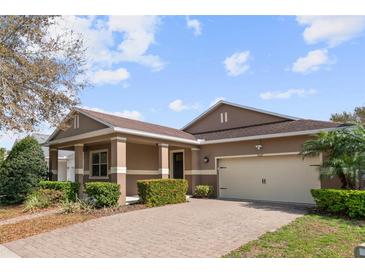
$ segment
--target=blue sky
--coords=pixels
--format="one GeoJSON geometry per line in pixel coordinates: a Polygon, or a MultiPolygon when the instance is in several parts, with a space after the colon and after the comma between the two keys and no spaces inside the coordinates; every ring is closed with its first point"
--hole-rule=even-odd
{"type": "MultiPolygon", "coordinates": [[[[332,112],[350,111],[356,106],[365,105],[365,36],[365,17],[340,16],[336,17],[252,16],[223,16],[101,17],[72,17],[63,17],[61,25],[70,27],[84,35],[87,51],[88,62],[87,67],[93,86],[83,91],[80,97],[82,106],[139,119],[149,122],[180,128],[186,124],[210,106],[218,98],[245,105],[294,116],[313,119],[328,120],[332,112]]],[[[7,146],[11,138],[0,138],[0,145],[7,146]]]]}

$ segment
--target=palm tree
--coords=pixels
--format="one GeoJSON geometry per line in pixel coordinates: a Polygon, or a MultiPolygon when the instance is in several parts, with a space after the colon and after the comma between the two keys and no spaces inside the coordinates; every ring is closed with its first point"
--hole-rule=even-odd
{"type": "Polygon", "coordinates": [[[321,177],[339,178],[342,184],[342,188],[347,189],[354,189],[358,186],[361,187],[362,177],[364,173],[365,161],[365,128],[361,125],[357,125],[356,127],[342,129],[333,131],[321,132],[314,139],[306,141],[303,145],[301,153],[304,159],[306,157],[317,156],[322,152],[324,161],[320,167],[320,171],[321,177]]]}

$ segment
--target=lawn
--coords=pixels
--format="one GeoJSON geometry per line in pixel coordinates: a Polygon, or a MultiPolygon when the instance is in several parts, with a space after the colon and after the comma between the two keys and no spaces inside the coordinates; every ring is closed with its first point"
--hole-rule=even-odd
{"type": "Polygon", "coordinates": [[[353,257],[353,251],[355,246],[365,241],[365,220],[350,220],[339,217],[325,216],[314,214],[308,214],[298,219],[274,232],[269,232],[265,234],[258,239],[250,242],[224,256],[224,257],[243,258],[261,257],[268,258],[346,258],[353,257]]]}

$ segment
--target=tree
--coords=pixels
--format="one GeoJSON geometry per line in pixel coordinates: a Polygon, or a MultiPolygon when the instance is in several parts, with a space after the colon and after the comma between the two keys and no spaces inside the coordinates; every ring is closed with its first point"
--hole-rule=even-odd
{"type": "Polygon", "coordinates": [[[60,122],[63,114],[78,103],[78,94],[87,84],[86,79],[83,75],[85,61],[83,43],[79,36],[67,29],[58,30],[56,22],[61,18],[55,16],[0,16],[0,130],[30,131],[42,122],[47,122],[54,126],[60,122]]]}
{"type": "Polygon", "coordinates": [[[3,163],[0,169],[0,203],[21,203],[31,191],[38,186],[40,180],[46,177],[47,173],[47,165],[40,144],[32,137],[25,137],[25,138],[16,143],[11,150],[8,156],[3,163]]]}
{"type": "Polygon", "coordinates": [[[320,132],[314,139],[306,141],[303,145],[301,153],[303,157],[317,156],[322,152],[324,156],[324,160],[320,168],[321,177],[322,176],[333,178],[333,177],[337,176],[340,180],[344,189],[355,189],[357,185],[360,187],[362,180],[362,175],[364,174],[365,160],[365,130],[362,125],[358,125],[354,128],[346,128],[338,130],[325,132],[320,132]]]}
{"type": "Polygon", "coordinates": [[[365,124],[365,107],[356,107],[354,110],[354,112],[348,112],[336,113],[331,115],[330,119],[335,122],[350,123],[354,124],[358,123],[365,124]]]}
{"type": "Polygon", "coordinates": [[[6,149],[4,148],[0,148],[0,168],[2,164],[6,157],[7,153],[6,149]]]}

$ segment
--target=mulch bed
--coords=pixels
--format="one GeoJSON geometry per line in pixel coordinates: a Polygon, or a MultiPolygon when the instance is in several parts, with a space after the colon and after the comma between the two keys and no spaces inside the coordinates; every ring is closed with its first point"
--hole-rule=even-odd
{"type": "Polygon", "coordinates": [[[51,215],[36,218],[19,222],[14,224],[10,224],[0,225],[0,244],[24,238],[46,232],[73,224],[84,222],[90,220],[101,217],[138,210],[146,208],[146,206],[142,204],[132,204],[134,205],[123,206],[116,208],[95,209],[88,212],[82,212],[66,214],[58,213],[51,215]]]}

